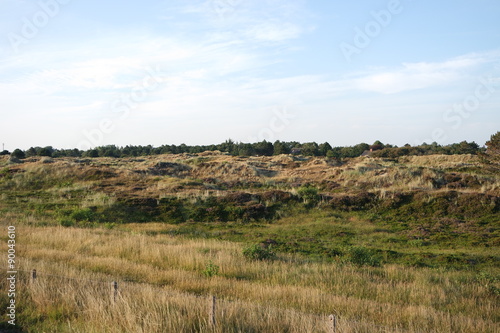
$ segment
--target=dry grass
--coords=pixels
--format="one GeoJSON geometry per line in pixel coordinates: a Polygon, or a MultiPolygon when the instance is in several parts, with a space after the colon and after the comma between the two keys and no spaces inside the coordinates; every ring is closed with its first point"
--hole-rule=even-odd
{"type": "Polygon", "coordinates": [[[462,191],[475,191],[485,193],[499,193],[500,185],[500,175],[491,174],[485,175],[477,174],[467,170],[480,169],[481,165],[478,156],[468,155],[437,155],[402,157],[397,162],[379,158],[359,158],[351,159],[341,165],[325,159],[312,157],[301,159],[287,155],[254,157],[243,158],[213,153],[209,155],[200,154],[160,155],[124,159],[104,158],[84,160],[73,158],[53,159],[51,163],[44,163],[39,159],[30,159],[24,164],[8,166],[13,174],[7,185],[14,189],[58,186],[59,192],[72,186],[87,186],[109,194],[114,193],[118,196],[133,196],[158,198],[181,195],[187,197],[200,195],[236,185],[260,184],[266,188],[273,187],[289,191],[302,184],[320,184],[324,182],[337,182],[345,192],[355,188],[376,192],[382,190],[391,191],[436,190],[436,183],[441,182],[448,170],[463,170],[460,174],[475,177],[479,185],[460,189],[462,191]],[[79,180],[77,184],[65,184],[66,180],[79,180]]]}
{"type": "Polygon", "coordinates": [[[401,162],[412,166],[423,167],[431,167],[445,169],[453,169],[467,167],[476,167],[481,166],[481,164],[478,156],[474,155],[466,154],[461,155],[437,155],[415,156],[410,156],[401,158],[401,162]]]}
{"type": "MultiPolygon", "coordinates": [[[[482,282],[477,279],[476,273],[407,268],[392,265],[381,268],[360,268],[348,265],[331,263],[311,263],[298,257],[284,256],[273,262],[246,261],[241,254],[241,245],[213,240],[192,240],[176,238],[165,235],[148,236],[140,226],[134,225],[131,230],[69,229],[57,227],[36,228],[25,226],[18,226],[20,268],[26,270],[37,269],[40,277],[38,286],[26,286],[24,296],[26,301],[33,300],[34,312],[44,314],[60,325],[61,332],[207,332],[207,295],[213,294],[224,300],[218,311],[219,325],[216,332],[325,332],[325,316],[334,312],[340,316],[342,332],[494,332],[497,327],[497,299],[482,282]],[[108,284],[58,283],[58,278],[44,278],[44,274],[67,276],[78,279],[105,280],[108,284]],[[109,299],[109,283],[113,280],[120,281],[122,291],[120,300],[113,306],[109,299]],[[218,276],[207,278],[203,273],[209,261],[221,267],[218,276]]],[[[2,252],[5,252],[5,239],[2,239],[2,252]]]]}

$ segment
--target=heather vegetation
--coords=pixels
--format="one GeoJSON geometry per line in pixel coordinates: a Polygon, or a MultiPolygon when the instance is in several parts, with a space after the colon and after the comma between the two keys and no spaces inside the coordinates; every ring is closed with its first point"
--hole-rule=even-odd
{"type": "MultiPolygon", "coordinates": [[[[415,147],[373,147],[370,156],[335,157],[335,147],[311,152],[312,144],[293,154],[274,154],[285,145],[261,144],[270,150],[253,157],[231,151],[182,151],[128,155],[106,156],[98,151],[94,158],[75,150],[76,156],[61,156],[47,148],[44,155],[27,151],[0,157],[0,224],[18,226],[20,270],[39,270],[38,284],[29,283],[28,274],[20,280],[19,321],[22,332],[209,332],[204,296],[215,295],[222,301],[216,332],[326,332],[326,318],[331,312],[339,315],[340,332],[496,332],[499,326],[498,305],[500,290],[500,166],[498,157],[500,134],[492,135],[485,150],[470,144],[449,145],[459,152],[420,150],[415,147]],[[119,303],[112,304],[100,285],[82,283],[78,278],[99,281],[118,281],[124,286],[119,303]]],[[[0,299],[3,310],[7,301],[4,282],[0,299]]],[[[0,247],[6,253],[6,232],[0,247]]]]}

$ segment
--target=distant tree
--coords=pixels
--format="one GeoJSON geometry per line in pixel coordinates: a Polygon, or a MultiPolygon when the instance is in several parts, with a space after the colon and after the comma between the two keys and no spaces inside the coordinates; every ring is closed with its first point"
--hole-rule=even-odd
{"type": "Polygon", "coordinates": [[[362,153],[358,154],[357,153],[353,147],[339,147],[339,158],[347,158],[359,156],[362,153]]]}
{"type": "Polygon", "coordinates": [[[319,147],[317,143],[315,142],[310,142],[308,143],[304,143],[301,148],[302,148],[302,154],[306,156],[318,156],[319,154],[319,147]]]}
{"type": "Polygon", "coordinates": [[[159,147],[159,153],[162,154],[169,154],[173,153],[170,146],[168,145],[163,145],[159,147]]]}
{"type": "Polygon", "coordinates": [[[481,155],[483,159],[486,163],[495,164],[500,164],[500,131],[495,134],[491,136],[490,140],[486,142],[487,149],[485,153],[481,155]]]}
{"type": "Polygon", "coordinates": [[[97,149],[92,149],[85,151],[82,155],[83,157],[87,157],[94,158],[99,157],[99,153],[97,149]]]}
{"type": "Polygon", "coordinates": [[[325,156],[329,158],[338,158],[338,157],[334,150],[328,150],[325,156]]]}
{"type": "Polygon", "coordinates": [[[332,146],[327,142],[320,144],[318,148],[319,154],[321,156],[327,156],[327,153],[332,150],[332,146]]]}
{"type": "Polygon", "coordinates": [[[0,156],[7,155],[11,154],[10,153],[8,150],[4,150],[0,152],[0,156]]]}
{"type": "Polygon", "coordinates": [[[468,143],[470,142],[465,141],[461,141],[463,142],[459,143],[459,148],[460,154],[477,154],[477,153],[479,150],[479,145],[474,142],[468,143]]]}
{"type": "Polygon", "coordinates": [[[349,156],[352,157],[356,157],[361,155],[365,150],[369,150],[370,148],[370,146],[366,143],[362,143],[355,145],[353,148],[353,156],[349,156]]]}
{"type": "Polygon", "coordinates": [[[54,150],[51,146],[46,146],[48,147],[41,148],[38,154],[40,156],[45,156],[52,157],[54,150]]]}
{"type": "Polygon", "coordinates": [[[265,156],[269,156],[273,155],[274,151],[274,149],[273,144],[264,140],[264,141],[256,143],[252,146],[254,146],[255,154],[265,156]]]}
{"type": "Polygon", "coordinates": [[[81,157],[83,152],[80,150],[76,148],[72,149],[69,156],[74,157],[81,157]]]}
{"type": "MultiPolygon", "coordinates": [[[[142,146],[142,156],[148,156],[153,154],[154,149],[152,145],[142,146]]],[[[187,147],[184,143],[184,146],[183,146],[187,153],[187,147]]]]}
{"type": "Polygon", "coordinates": [[[332,153],[329,155],[333,155],[333,157],[338,159],[342,158],[342,151],[343,147],[333,147],[332,149],[332,153]]]}
{"type": "MultiPolygon", "coordinates": [[[[189,148],[185,143],[181,143],[183,144],[179,145],[178,150],[179,148],[179,153],[187,153],[189,149],[189,148]]],[[[149,149],[153,147],[149,146],[148,146],[149,151],[152,149],[149,149]]]]}
{"type": "Polygon", "coordinates": [[[122,148],[122,156],[128,157],[133,156],[138,156],[136,155],[135,155],[137,151],[132,147],[128,145],[122,148]]]}
{"type": "Polygon", "coordinates": [[[11,156],[21,159],[27,158],[26,157],[25,152],[19,149],[15,149],[12,153],[11,156]]]}
{"type": "Polygon", "coordinates": [[[278,140],[274,142],[273,149],[273,154],[276,155],[285,154],[289,154],[290,152],[290,148],[287,144],[278,140]]]}
{"type": "Polygon", "coordinates": [[[114,145],[106,145],[108,146],[104,146],[98,147],[96,148],[98,152],[99,157],[119,157],[121,156],[121,152],[119,148],[114,145]]]}
{"type": "Polygon", "coordinates": [[[487,149],[487,153],[490,155],[493,155],[500,156],[500,131],[495,134],[491,136],[490,140],[486,142],[487,149]]]}
{"type": "Polygon", "coordinates": [[[251,156],[255,154],[255,152],[254,148],[252,144],[244,143],[240,143],[238,146],[238,155],[241,156],[251,156]]]}
{"type": "Polygon", "coordinates": [[[219,150],[222,152],[227,152],[233,155],[237,155],[238,152],[237,145],[232,139],[228,139],[223,143],[218,145],[217,150],[219,150]]]}
{"type": "Polygon", "coordinates": [[[37,155],[37,151],[34,147],[30,147],[26,152],[26,156],[29,157],[35,156],[37,155]]]}

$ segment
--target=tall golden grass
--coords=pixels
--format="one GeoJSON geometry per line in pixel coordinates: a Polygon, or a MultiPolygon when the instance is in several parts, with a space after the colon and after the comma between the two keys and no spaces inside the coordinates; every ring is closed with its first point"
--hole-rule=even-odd
{"type": "MultiPolygon", "coordinates": [[[[136,225],[127,230],[85,229],[54,227],[35,227],[20,225],[17,230],[20,270],[37,269],[39,277],[36,284],[23,283],[21,302],[26,302],[26,313],[21,314],[34,325],[27,332],[41,332],[51,325],[57,325],[55,332],[208,332],[208,295],[216,295],[221,301],[218,310],[218,325],[214,332],[326,332],[326,316],[334,312],[340,317],[339,332],[494,332],[498,327],[498,299],[474,272],[434,270],[425,268],[410,268],[390,265],[380,268],[363,268],[341,263],[311,262],[301,257],[283,256],[274,261],[249,261],[243,257],[241,244],[212,240],[194,240],[172,237],[166,234],[150,235],[143,232],[153,227],[136,225]],[[111,281],[119,281],[120,299],[113,305],[110,299],[111,281]],[[220,267],[217,276],[209,278],[202,273],[210,262],[220,267]],[[107,282],[92,283],[87,279],[107,282]],[[61,278],[55,276],[64,276],[75,280],[61,278]],[[37,321],[32,318],[44,318],[37,321]]],[[[2,252],[6,254],[6,237],[2,236],[2,252]]],[[[158,223],[156,230],[163,227],[158,223]]]]}

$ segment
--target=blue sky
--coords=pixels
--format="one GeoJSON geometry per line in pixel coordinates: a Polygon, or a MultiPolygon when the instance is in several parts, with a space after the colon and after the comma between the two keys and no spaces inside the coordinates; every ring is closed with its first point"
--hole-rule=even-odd
{"type": "Polygon", "coordinates": [[[116,1],[41,0],[37,1],[0,0],[0,107],[1,113],[0,141],[9,149],[51,145],[57,148],[86,148],[109,144],[123,145],[200,144],[220,143],[229,138],[242,142],[273,141],[328,142],[334,146],[380,141],[398,145],[436,142],[446,144],[468,140],[483,145],[500,127],[500,0],[456,1],[399,0],[379,1],[226,0],[122,2],[116,1]]]}

